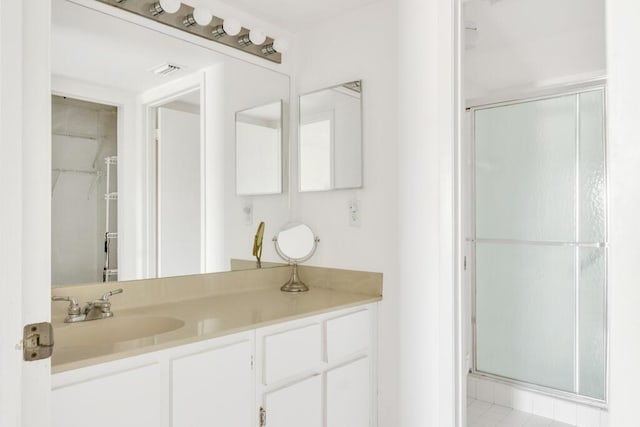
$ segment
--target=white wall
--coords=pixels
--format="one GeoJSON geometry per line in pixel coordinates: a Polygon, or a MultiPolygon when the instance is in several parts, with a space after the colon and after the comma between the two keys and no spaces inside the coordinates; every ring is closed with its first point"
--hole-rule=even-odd
{"type": "MultiPolygon", "coordinates": [[[[379,426],[384,427],[397,427],[397,333],[398,285],[396,259],[397,180],[396,175],[396,66],[395,1],[377,1],[369,5],[325,22],[296,35],[294,96],[326,87],[359,79],[363,79],[364,167],[364,187],[359,190],[346,190],[326,192],[297,193],[297,161],[292,160],[291,192],[294,204],[293,218],[308,224],[320,238],[317,252],[307,264],[384,272],[384,298],[380,306],[379,381],[379,426]],[[361,227],[349,227],[348,202],[354,197],[358,199],[361,212],[361,227]]],[[[294,106],[291,141],[292,150],[291,159],[297,159],[297,105],[294,106]]]]}
{"type": "Polygon", "coordinates": [[[607,0],[607,59],[609,75],[608,110],[608,132],[610,220],[609,282],[610,352],[610,425],[616,427],[636,425],[638,421],[638,386],[640,382],[640,371],[637,366],[640,359],[640,288],[638,284],[638,261],[640,257],[640,228],[637,223],[640,216],[640,137],[638,127],[637,103],[640,98],[640,58],[637,53],[637,47],[640,40],[640,28],[637,24],[637,19],[640,14],[640,4],[635,0],[607,0]]]}
{"type": "Polygon", "coordinates": [[[453,6],[458,2],[435,0],[398,0],[398,128],[398,211],[399,331],[399,427],[426,426],[448,427],[452,425],[462,409],[455,401],[456,388],[461,388],[461,362],[455,358],[455,349],[460,346],[455,327],[459,321],[460,310],[454,273],[459,275],[459,257],[454,257],[454,243],[457,233],[454,222],[458,215],[453,211],[458,202],[454,197],[454,171],[458,168],[454,158],[454,136],[459,133],[455,118],[460,106],[456,103],[458,75],[454,50],[454,28],[457,12],[453,6]]]}

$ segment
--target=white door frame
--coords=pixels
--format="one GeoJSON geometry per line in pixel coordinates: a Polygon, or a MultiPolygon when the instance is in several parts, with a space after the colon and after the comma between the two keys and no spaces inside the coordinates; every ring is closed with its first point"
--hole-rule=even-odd
{"type": "Polygon", "coordinates": [[[48,426],[50,422],[50,359],[23,363],[21,345],[23,324],[50,321],[51,270],[50,227],[51,144],[50,89],[50,28],[51,6],[50,0],[0,0],[0,160],[0,192],[4,200],[0,216],[0,281],[2,288],[0,305],[0,426],[48,426]]]}
{"type": "Polygon", "coordinates": [[[206,239],[207,221],[206,196],[207,192],[206,177],[207,108],[206,103],[206,72],[200,71],[142,93],[139,97],[139,101],[141,114],[140,129],[144,143],[144,152],[146,175],[144,190],[146,203],[146,234],[144,254],[146,254],[146,277],[158,277],[158,261],[159,257],[157,241],[158,234],[157,187],[157,174],[156,125],[155,115],[156,109],[189,93],[200,91],[200,141],[201,169],[200,187],[201,191],[200,210],[202,240],[201,241],[201,273],[206,271],[207,250],[206,239]]]}

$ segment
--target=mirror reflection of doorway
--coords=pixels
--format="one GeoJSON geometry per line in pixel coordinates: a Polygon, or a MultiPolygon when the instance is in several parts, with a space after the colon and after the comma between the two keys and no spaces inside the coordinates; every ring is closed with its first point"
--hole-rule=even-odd
{"type": "Polygon", "coordinates": [[[203,250],[203,203],[202,166],[200,121],[200,90],[196,90],[155,108],[156,128],[156,156],[157,273],[157,277],[177,276],[200,273],[203,271],[201,263],[203,250]]]}
{"type": "Polygon", "coordinates": [[[52,186],[51,190],[52,238],[51,280],[53,285],[101,282],[117,280],[117,107],[54,95],[52,101],[52,186]]]}

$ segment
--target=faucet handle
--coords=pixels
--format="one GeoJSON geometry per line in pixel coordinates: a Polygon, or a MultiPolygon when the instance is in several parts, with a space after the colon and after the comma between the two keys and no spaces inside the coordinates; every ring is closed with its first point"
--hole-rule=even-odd
{"type": "Polygon", "coordinates": [[[53,301],[67,301],[69,302],[68,313],[70,315],[79,315],[81,310],[80,311],[80,307],[76,298],[69,296],[52,296],[51,299],[53,301]]]}
{"type": "Polygon", "coordinates": [[[102,295],[101,300],[105,301],[109,301],[109,297],[118,294],[123,293],[123,289],[122,288],[118,288],[120,289],[117,289],[110,291],[107,292],[102,295]]]}

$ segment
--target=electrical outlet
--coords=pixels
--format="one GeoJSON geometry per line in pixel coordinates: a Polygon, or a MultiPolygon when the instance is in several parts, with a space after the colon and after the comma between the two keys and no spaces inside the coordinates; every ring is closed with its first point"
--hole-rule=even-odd
{"type": "Polygon", "coordinates": [[[245,225],[252,225],[253,223],[253,208],[251,203],[247,203],[243,208],[244,222],[245,225]]]}
{"type": "Polygon", "coordinates": [[[352,227],[360,227],[361,223],[360,216],[359,202],[355,199],[349,200],[349,225],[352,227]]]}

